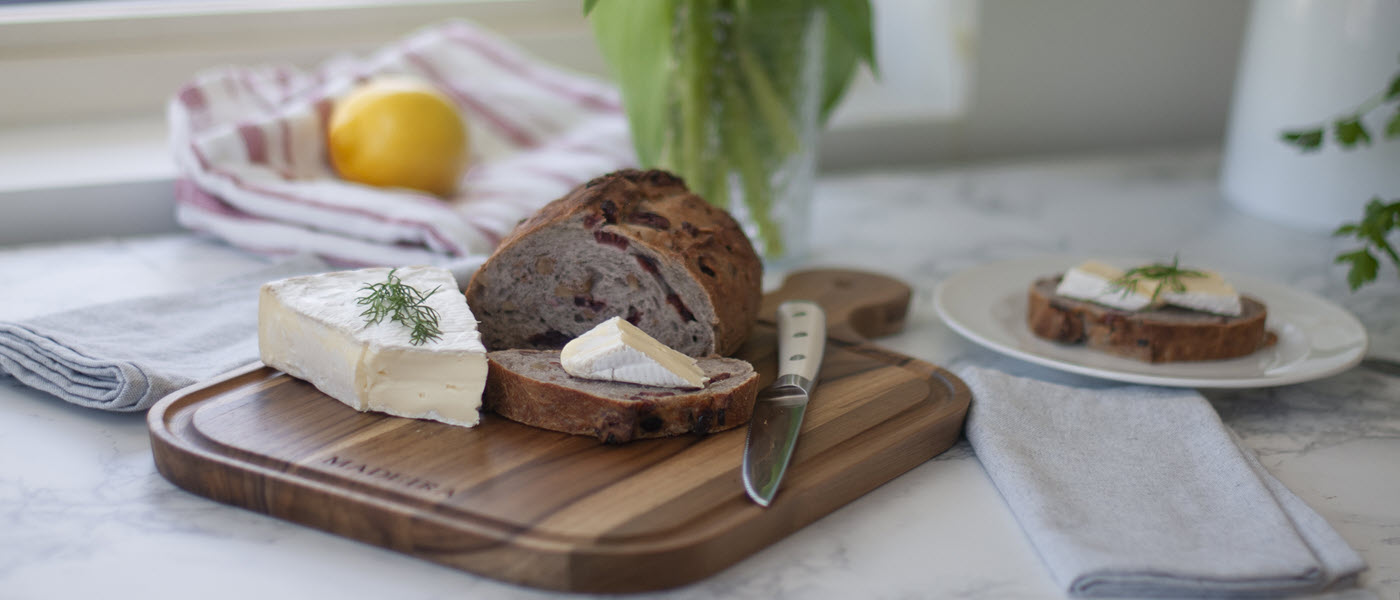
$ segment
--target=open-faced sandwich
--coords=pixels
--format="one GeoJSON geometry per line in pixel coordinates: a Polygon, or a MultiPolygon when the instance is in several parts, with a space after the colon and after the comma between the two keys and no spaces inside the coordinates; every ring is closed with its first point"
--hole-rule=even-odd
{"type": "Polygon", "coordinates": [[[1153,264],[1123,269],[1097,261],[1087,261],[1061,274],[1038,279],[1030,285],[1027,319],[1031,331],[1040,338],[1067,344],[1082,344],[1096,350],[1152,363],[1229,359],[1247,355],[1276,343],[1276,335],[1266,330],[1267,307],[1259,300],[1241,295],[1217,273],[1180,267],[1176,259],[1169,264],[1153,264]]]}

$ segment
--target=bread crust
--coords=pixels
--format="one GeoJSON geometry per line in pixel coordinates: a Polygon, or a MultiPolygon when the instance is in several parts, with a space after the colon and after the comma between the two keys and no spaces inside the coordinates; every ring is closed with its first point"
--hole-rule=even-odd
{"type": "Polygon", "coordinates": [[[488,376],[482,406],[514,421],[544,429],[594,437],[605,443],[619,443],[639,439],[666,437],[689,433],[711,433],[738,427],[750,419],[758,388],[758,373],[738,359],[702,359],[702,365],[711,376],[719,360],[745,368],[746,372],[733,374],[744,379],[718,389],[714,383],[704,389],[691,391],[637,385],[593,382],[568,377],[559,366],[559,352],[550,350],[508,350],[488,353],[488,376]],[[557,382],[529,375],[507,367],[502,354],[513,353],[517,359],[550,362],[560,378],[557,382]],[[597,393],[603,386],[628,388],[627,398],[612,398],[597,393]]]}
{"type": "Polygon", "coordinates": [[[1247,296],[1242,296],[1243,313],[1237,317],[1222,316],[1169,307],[1137,312],[1120,310],[1055,294],[1061,275],[1038,279],[1030,286],[1027,322],[1035,336],[1059,343],[1083,344],[1090,348],[1150,363],[1216,360],[1243,357],[1275,343],[1276,335],[1266,330],[1267,309],[1263,303],[1247,296]]]}
{"type": "MultiPolygon", "coordinates": [[[[581,185],[562,198],[547,205],[516,227],[472,278],[465,293],[472,308],[490,313],[489,299],[483,291],[491,285],[493,263],[525,239],[555,225],[577,220],[603,239],[620,236],[623,245],[642,244],[662,262],[680,266],[704,291],[711,309],[713,316],[709,324],[714,332],[713,344],[705,354],[731,355],[747,340],[761,304],[762,263],[736,221],[726,212],[712,206],[688,190],[682,179],[666,171],[629,169],[606,174],[581,185]]],[[[695,298],[678,299],[677,311],[684,310],[678,301],[695,302],[695,298]]],[[[625,315],[604,314],[596,320],[625,315]]]]}

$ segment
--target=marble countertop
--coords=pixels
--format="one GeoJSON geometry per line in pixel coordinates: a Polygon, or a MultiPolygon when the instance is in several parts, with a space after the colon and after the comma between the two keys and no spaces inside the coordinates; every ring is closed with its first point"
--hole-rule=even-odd
{"type": "MultiPolygon", "coordinates": [[[[1353,294],[1330,257],[1349,246],[1324,234],[1293,231],[1239,213],[1221,200],[1217,188],[1219,155],[1211,150],[847,175],[822,179],[815,202],[815,248],[806,264],[873,269],[900,277],[917,289],[906,332],[879,342],[894,350],[949,367],[972,362],[1030,376],[1049,376],[1047,369],[991,353],[959,337],[937,318],[931,302],[934,286],[961,269],[1000,259],[1047,254],[1166,256],[1178,251],[1192,263],[1264,277],[1329,298],[1358,315],[1372,337],[1372,353],[1400,357],[1400,279],[1385,265],[1381,283],[1353,294]]],[[[173,487],[154,470],[143,416],[105,413],[73,406],[0,375],[0,598],[336,597],[341,598],[544,598],[556,594],[505,584],[204,499],[173,487]]],[[[965,442],[804,529],[706,580],[654,596],[670,598],[1063,598],[965,442]]],[[[1271,472],[1318,512],[1370,563],[1361,584],[1382,598],[1400,598],[1400,377],[1357,368],[1326,379],[1278,388],[1203,392],[1271,472]]],[[[12,320],[102,301],[190,288],[261,267],[261,260],[187,234],[0,249],[0,279],[9,283],[0,300],[0,320],[12,320]]]]}

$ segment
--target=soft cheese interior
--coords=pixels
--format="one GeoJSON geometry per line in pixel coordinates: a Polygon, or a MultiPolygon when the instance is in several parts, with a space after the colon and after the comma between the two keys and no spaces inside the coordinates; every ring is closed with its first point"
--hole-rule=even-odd
{"type": "Polygon", "coordinates": [[[485,351],[477,331],[477,323],[451,273],[441,268],[414,267],[397,269],[395,276],[424,293],[439,288],[425,303],[438,312],[441,338],[416,346],[411,343],[410,328],[397,321],[386,320],[368,326],[356,301],[365,285],[385,281],[390,269],[376,268],[292,278],[265,284],[259,300],[259,349],[263,363],[304,380],[356,410],[381,412],[404,417],[430,419],[466,427],[477,424],[487,370],[485,351]]]}
{"type": "Polygon", "coordinates": [[[561,351],[561,367],[571,375],[582,378],[634,383],[653,386],[698,389],[703,388],[708,380],[696,360],[661,343],[630,323],[617,316],[603,322],[566,344],[561,351]]]}
{"type": "Polygon", "coordinates": [[[1113,283],[1125,275],[1125,271],[1102,262],[1090,260],[1067,270],[1056,290],[1059,295],[1089,301],[1124,310],[1133,311],[1148,309],[1167,304],[1210,313],[1232,316],[1240,316],[1242,309],[1239,295],[1230,284],[1217,273],[1202,270],[1203,276],[1180,276],[1178,280],[1185,290],[1166,288],[1157,293],[1158,288],[1165,284],[1159,279],[1142,277],[1132,289],[1126,289],[1113,283]]]}

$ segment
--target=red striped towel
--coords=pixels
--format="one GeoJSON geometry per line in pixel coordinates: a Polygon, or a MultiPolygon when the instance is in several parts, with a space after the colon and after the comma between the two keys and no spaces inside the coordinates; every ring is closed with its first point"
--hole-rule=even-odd
{"type": "Polygon", "coordinates": [[[177,219],[185,227],[209,233],[242,248],[265,254],[310,253],[345,266],[422,264],[467,265],[479,262],[517,222],[591,177],[636,163],[618,94],[611,86],[540,62],[505,41],[464,22],[451,22],[421,31],[364,59],[336,57],[312,73],[285,66],[231,67],[204,74],[182,88],[168,103],[171,142],[181,178],[176,187],[177,219]],[[433,83],[457,103],[467,117],[472,143],[471,165],[456,197],[445,199],[414,191],[371,187],[338,179],[326,160],[325,129],[333,99],[372,76],[409,73],[433,83]]]}

